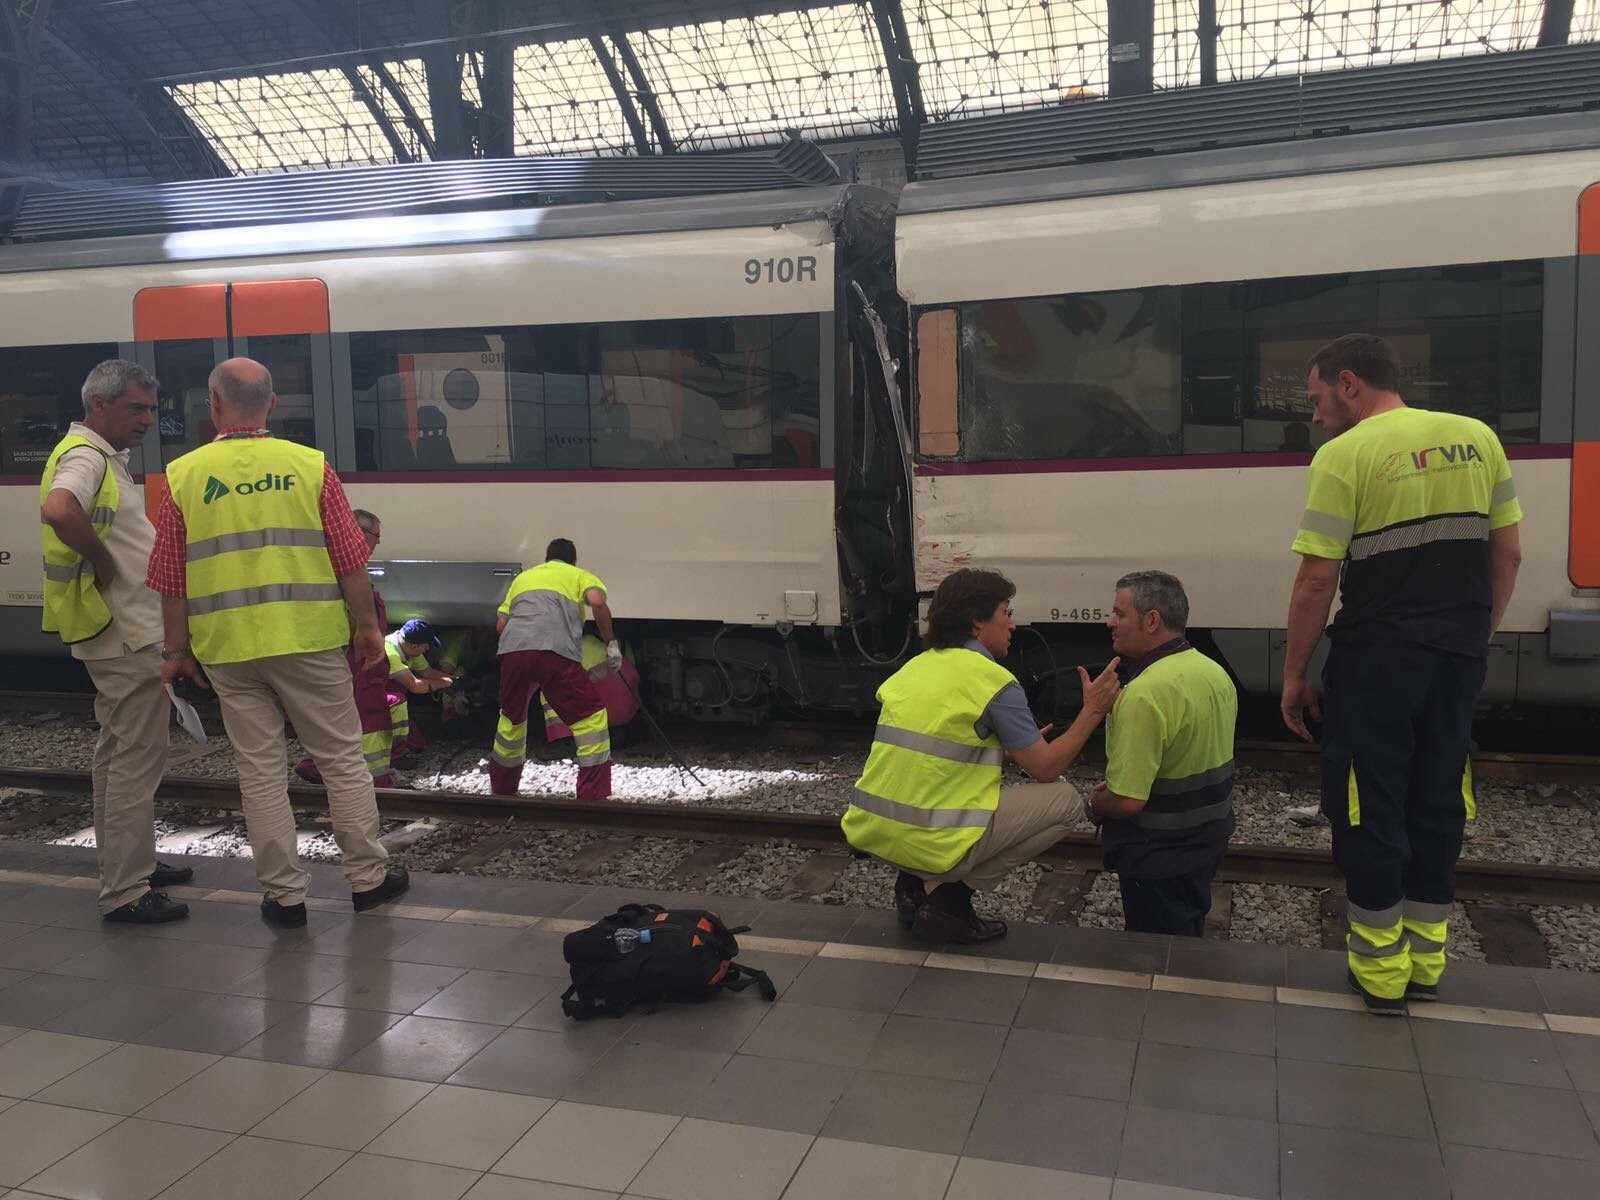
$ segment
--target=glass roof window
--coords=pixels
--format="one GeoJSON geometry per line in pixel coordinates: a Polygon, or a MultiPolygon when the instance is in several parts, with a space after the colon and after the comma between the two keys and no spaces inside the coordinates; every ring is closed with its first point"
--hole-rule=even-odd
{"type": "Polygon", "coordinates": [[[1531,48],[1536,45],[1544,9],[1543,0],[1442,0],[1338,10],[1320,0],[1218,0],[1218,76],[1224,81],[1352,67],[1431,60],[1475,53],[1531,48]]]}
{"type": "Polygon", "coordinates": [[[1198,0],[1155,0],[1153,43],[1153,80],[1156,90],[1200,85],[1200,70],[1198,28],[1200,19],[1198,0]]]}
{"type": "Polygon", "coordinates": [[[893,131],[896,113],[881,44],[867,5],[853,4],[630,32],[627,39],[656,95],[672,137],[682,149],[707,149],[777,142],[789,128],[816,139],[893,131]]]}
{"type": "Polygon", "coordinates": [[[924,104],[930,119],[943,120],[1103,96],[1106,89],[1106,0],[903,0],[902,5],[920,76],[924,104]]]}
{"type": "Polygon", "coordinates": [[[426,157],[422,136],[408,118],[405,109],[407,104],[424,131],[431,130],[431,112],[424,65],[419,58],[384,64],[386,73],[403,95],[406,102],[403,106],[373,68],[364,64],[356,67],[359,77],[394,128],[414,159],[426,157]]]}
{"type": "Polygon", "coordinates": [[[636,149],[615,93],[591,44],[586,38],[519,46],[514,53],[514,114],[516,153],[520,155],[598,155],[631,153],[636,149]]]}
{"type": "Polygon", "coordinates": [[[330,69],[177,84],[168,90],[234,171],[246,174],[395,162],[395,151],[379,123],[343,70],[330,69]]]}
{"type": "Polygon", "coordinates": [[[1570,42],[1591,41],[1600,40],[1600,0],[1575,0],[1569,38],[1570,42]]]}

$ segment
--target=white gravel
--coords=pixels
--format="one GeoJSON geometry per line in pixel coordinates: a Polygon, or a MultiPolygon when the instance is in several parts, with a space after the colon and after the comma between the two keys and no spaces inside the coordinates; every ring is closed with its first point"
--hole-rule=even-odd
{"type": "Polygon", "coordinates": [[[814,851],[783,841],[774,841],[751,846],[738,856],[723,864],[707,885],[706,890],[711,894],[735,896],[774,896],[781,893],[789,881],[810,859],[814,851]]]}
{"type": "Polygon", "coordinates": [[[1101,872],[1096,874],[1078,918],[1078,923],[1085,927],[1118,930],[1125,928],[1117,876],[1108,872],[1101,872]]]}
{"type": "MultiPolygon", "coordinates": [[[[651,746],[613,748],[613,798],[624,801],[760,808],[773,811],[842,813],[866,758],[864,747],[735,751],[686,743],[681,748],[704,786],[678,771],[651,746]]],[[[1591,867],[1600,864],[1600,789],[1478,782],[1479,819],[1469,827],[1463,857],[1591,867]]],[[[1316,780],[1310,776],[1242,769],[1234,796],[1239,826],[1235,842],[1325,848],[1330,842],[1326,822],[1290,812],[1317,807],[1316,780]]],[[[88,769],[96,733],[91,718],[47,714],[0,714],[0,764],[55,769],[88,769]]],[[[400,785],[485,795],[489,792],[486,747],[446,740],[430,744],[396,775],[400,785]]],[[[570,760],[543,761],[535,757],[525,764],[520,792],[529,796],[571,796],[576,790],[576,765],[570,760]]],[[[227,779],[236,774],[225,737],[216,729],[212,741],[216,751],[182,762],[173,773],[227,779]]],[[[1096,771],[1078,766],[1067,777],[1083,789],[1100,778],[1096,771]]],[[[174,735],[174,754],[187,754],[191,743],[181,734],[174,735]]],[[[286,764],[290,769],[304,751],[291,739],[286,764]]],[[[1022,777],[1009,767],[1008,782],[1022,777]]]]}
{"type": "Polygon", "coordinates": [[[1545,937],[1550,949],[1552,967],[1585,971],[1600,971],[1600,906],[1585,906],[1566,908],[1536,906],[1531,909],[1534,921],[1545,937]]]}
{"type": "Polygon", "coordinates": [[[1321,946],[1319,906],[1320,893],[1314,889],[1239,883],[1232,886],[1232,918],[1228,933],[1231,940],[1317,948],[1321,946]]]}
{"type": "MultiPolygon", "coordinates": [[[[864,747],[740,751],[689,744],[679,746],[705,786],[685,776],[651,746],[614,748],[613,789],[616,800],[803,812],[842,813],[865,759],[864,747]]],[[[1469,829],[1463,857],[1590,867],[1600,864],[1600,789],[1479,782],[1479,819],[1469,829]]],[[[603,834],[570,830],[550,832],[468,822],[447,824],[396,854],[396,861],[419,870],[438,869],[487,836],[510,835],[512,843],[470,874],[564,880],[563,865],[577,850],[603,834]]],[[[1315,809],[1318,799],[1314,777],[1245,769],[1235,790],[1239,843],[1327,847],[1327,822],[1291,810],[1315,809]]],[[[0,714],[0,765],[81,770],[89,768],[97,730],[91,718],[58,713],[0,714]]],[[[1292,945],[1319,945],[1315,891],[1239,884],[1234,889],[1232,938],[1292,945]]],[[[775,841],[750,848],[721,867],[704,890],[727,895],[777,895],[811,855],[807,849],[775,841]]],[[[398,777],[400,785],[481,794],[489,792],[484,747],[445,740],[428,745],[398,777]]],[[[168,809],[157,823],[165,854],[248,855],[248,843],[237,815],[168,809]]],[[[1534,908],[1558,966],[1600,971],[1600,908],[1534,908]]],[[[644,839],[622,860],[584,877],[584,882],[641,887],[657,885],[697,844],[673,839],[644,839]]],[[[855,860],[819,900],[825,904],[891,907],[893,872],[882,864],[855,860]]],[[[226,739],[219,728],[203,754],[181,733],[174,733],[175,774],[228,779],[236,774],[226,739]]],[[[1015,922],[1026,915],[1041,871],[1031,864],[1012,873],[994,895],[978,900],[980,910],[1015,922]]],[[[523,768],[522,795],[571,796],[577,784],[573,762],[534,758],[523,768]]],[[[1113,929],[1123,927],[1115,876],[1098,874],[1078,918],[1082,925],[1113,929]]],[[[86,797],[59,817],[11,836],[47,843],[81,834],[92,822],[86,797]]],[[[24,819],[69,801],[21,789],[0,789],[0,822],[24,819]]],[[[310,860],[335,861],[338,853],[323,816],[301,820],[302,851],[310,860]]],[[[1451,954],[1482,960],[1480,941],[1458,905],[1451,923],[1451,954]]],[[[1100,775],[1080,766],[1067,777],[1085,789],[1100,775]]],[[[291,739],[286,768],[304,753],[291,739]]]]}

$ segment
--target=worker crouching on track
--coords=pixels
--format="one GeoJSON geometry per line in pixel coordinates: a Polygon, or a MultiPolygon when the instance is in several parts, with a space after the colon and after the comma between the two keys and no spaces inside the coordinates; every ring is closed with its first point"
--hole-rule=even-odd
{"type": "Polygon", "coordinates": [[[304,926],[309,875],[299,864],[294,816],[288,799],[284,722],[286,712],[324,778],[334,833],[356,911],[372,908],[402,893],[410,882],[404,868],[387,868],[372,781],[361,753],[361,735],[344,648],[351,640],[346,607],[356,626],[353,643],[364,664],[383,661],[383,644],[365,564],[369,552],[336,476],[319,451],[272,437],[265,425],[276,402],[268,369],[251,359],[235,358],[218,365],[209,379],[209,398],[217,439],[171,462],[147,582],[163,595],[165,682],[185,676],[205,685],[195,661],[206,665],[231,741],[257,876],[267,893],[260,907],[265,920],[284,927],[304,926]]]}
{"type": "Polygon", "coordinates": [[[1104,866],[1118,875],[1126,930],[1202,937],[1211,902],[1211,886],[1235,826],[1232,806],[1237,690],[1224,668],[1192,647],[1186,637],[1189,603],[1180,581],[1164,571],[1141,571],[1119,578],[1109,625],[1117,654],[1133,662],[1135,674],[1123,689],[1106,721],[1107,772],[1088,799],[1089,817],[1101,826],[1104,866]]]}
{"type": "Polygon", "coordinates": [[[442,643],[427,621],[412,619],[386,637],[385,644],[388,673],[386,688],[386,706],[389,714],[391,745],[395,751],[410,744],[411,728],[409,706],[409,695],[425,695],[446,690],[453,684],[454,679],[428,664],[426,650],[442,643]]]}
{"type": "Polygon", "coordinates": [[[106,921],[150,924],[182,919],[190,910],[157,889],[189,881],[193,869],[165,867],[155,861],[154,794],[167,764],[170,706],[162,689],[160,651],[162,624],[160,596],[145,586],[144,573],[156,535],[128,468],[129,455],[156,421],[158,380],[134,362],[111,359],[96,366],[83,383],[84,420],[72,424],[47,461],[40,487],[44,581],[43,628],[58,634],[87,669],[96,689],[95,713],[99,726],[92,771],[93,812],[100,879],[98,908],[106,921]]]}
{"type": "Polygon", "coordinates": [[[1470,769],[1471,720],[1485,676],[1489,643],[1509,603],[1520,563],[1520,506],[1503,448],[1492,429],[1471,417],[1407,408],[1399,394],[1401,363],[1391,344],[1370,335],[1345,335],[1318,351],[1307,369],[1314,421],[1332,435],[1310,464],[1305,512],[1292,547],[1302,557],[1290,604],[1281,707],[1286,726],[1309,741],[1304,713],[1322,717],[1322,809],[1332,826],[1334,860],[1347,880],[1349,982],[1374,1014],[1403,1015],[1409,1000],[1433,1001],[1444,968],[1448,918],[1465,822],[1476,814],[1470,769]],[[1343,604],[1328,632],[1331,646],[1323,676],[1322,715],[1306,674],[1338,586],[1343,604]]]}
{"type": "Polygon", "coordinates": [[[578,766],[577,797],[581,800],[603,800],[610,796],[610,742],[607,710],[582,662],[583,608],[587,605],[606,644],[607,661],[615,668],[623,659],[615,637],[605,586],[595,575],[576,566],[577,552],[571,540],[558,538],[549,543],[546,562],[515,577],[499,610],[499,717],[490,764],[491,791],[496,795],[516,795],[526,754],[529,710],[534,692],[542,692],[557,717],[572,730],[578,766]]]}
{"type": "Polygon", "coordinates": [[[972,904],[974,889],[993,889],[1011,869],[1048,849],[1082,818],[1085,805],[1075,789],[1058,777],[1074,761],[1119,694],[1115,660],[1093,681],[1080,666],[1084,706],[1070,727],[1054,741],[1046,741],[1014,676],[997,662],[1008,653],[1014,627],[1009,602],[1016,589],[1002,574],[965,568],[942,580],[929,606],[927,648],[888,679],[876,693],[882,707],[869,758],[841,824],[850,845],[900,868],[894,891],[898,916],[918,937],[976,945],[1004,935],[1005,923],[977,916],[972,904]],[[1038,783],[1002,787],[1003,764],[1007,754],[1038,783]]]}

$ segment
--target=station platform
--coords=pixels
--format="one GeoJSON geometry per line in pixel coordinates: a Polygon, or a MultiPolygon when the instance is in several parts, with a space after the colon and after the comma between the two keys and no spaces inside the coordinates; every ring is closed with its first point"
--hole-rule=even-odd
{"type": "Polygon", "coordinates": [[[621,1196],[670,1200],[1172,1200],[1402,1196],[1411,1200],[1600,1195],[1600,976],[1453,963],[1438,1003],[1401,1020],[1370,1017],[1344,989],[1341,954],[1027,925],[979,953],[914,944],[887,912],[418,873],[403,902],[355,916],[338,870],[316,865],[309,926],[286,932],[262,924],[250,861],[195,858],[190,920],[152,928],[104,927],[96,915],[91,851],[0,842],[0,1197],[87,1200],[599,1200],[621,1196]],[[580,1025],[561,1016],[561,935],[632,899],[704,907],[751,928],[739,960],[769,971],[781,993],[771,1005],[751,992],[580,1025]]]}

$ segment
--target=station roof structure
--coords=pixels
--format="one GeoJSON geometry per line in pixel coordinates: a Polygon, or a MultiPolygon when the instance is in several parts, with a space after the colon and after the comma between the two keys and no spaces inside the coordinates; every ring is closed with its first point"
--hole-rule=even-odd
{"type": "Polygon", "coordinates": [[[959,120],[1165,90],[1600,40],[1600,0],[1133,0],[855,0],[848,2],[685,0],[0,0],[0,176],[71,189],[104,180],[179,180],[427,160],[561,155],[636,156],[743,150],[779,145],[793,133],[823,144],[880,142],[913,158],[921,130],[959,120]]]}

